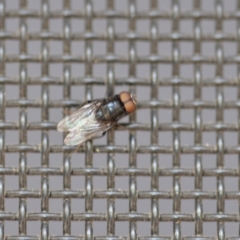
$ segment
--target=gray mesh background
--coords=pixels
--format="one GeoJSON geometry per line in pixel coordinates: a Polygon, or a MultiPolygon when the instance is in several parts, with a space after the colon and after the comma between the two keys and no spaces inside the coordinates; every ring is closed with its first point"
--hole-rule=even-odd
{"type": "Polygon", "coordinates": [[[110,239],[237,239],[240,233],[240,175],[240,133],[240,0],[148,0],[61,0],[0,0],[0,239],[93,239],[97,240],[110,239]],[[56,132],[56,123],[83,101],[116,94],[125,89],[135,94],[138,100],[137,112],[120,121],[116,129],[112,130],[103,138],[88,142],[78,149],[63,145],[63,134],[56,132]]]}

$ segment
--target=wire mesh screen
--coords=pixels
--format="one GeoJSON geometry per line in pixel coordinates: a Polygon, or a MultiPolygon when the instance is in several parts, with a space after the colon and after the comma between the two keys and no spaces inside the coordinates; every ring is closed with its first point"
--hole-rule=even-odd
{"type": "Polygon", "coordinates": [[[150,0],[84,0],[34,0],[0,0],[0,194],[0,239],[96,239],[223,239],[238,238],[240,233],[239,215],[240,191],[239,163],[240,95],[240,18],[240,0],[150,0]],[[123,119],[102,138],[87,142],[78,148],[66,146],[63,142],[64,135],[56,131],[57,123],[86,100],[112,96],[124,90],[134,93],[138,101],[136,112],[123,119]]]}

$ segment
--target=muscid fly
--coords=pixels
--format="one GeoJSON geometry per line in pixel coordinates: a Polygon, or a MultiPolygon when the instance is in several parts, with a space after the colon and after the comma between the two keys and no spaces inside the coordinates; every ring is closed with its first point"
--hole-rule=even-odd
{"type": "Polygon", "coordinates": [[[136,110],[136,99],[128,92],[121,92],[121,93],[112,97],[106,99],[96,100],[91,101],[84,104],[77,110],[59,122],[56,129],[60,132],[69,132],[64,140],[64,144],[73,146],[82,144],[84,142],[93,138],[103,136],[108,129],[112,128],[116,124],[118,120],[126,116],[132,112],[136,110]]]}

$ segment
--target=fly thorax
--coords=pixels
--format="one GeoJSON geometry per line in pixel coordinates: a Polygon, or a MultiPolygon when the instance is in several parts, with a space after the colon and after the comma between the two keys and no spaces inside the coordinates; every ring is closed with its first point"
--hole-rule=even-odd
{"type": "Polygon", "coordinates": [[[120,101],[119,99],[115,99],[111,101],[110,101],[103,105],[98,109],[96,113],[96,117],[98,120],[107,121],[116,121],[120,119],[122,117],[126,115],[126,112],[123,105],[120,101]]]}

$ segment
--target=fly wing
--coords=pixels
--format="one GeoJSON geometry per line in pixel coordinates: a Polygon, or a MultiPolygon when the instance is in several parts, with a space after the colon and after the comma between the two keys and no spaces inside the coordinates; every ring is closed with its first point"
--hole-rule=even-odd
{"type": "Polygon", "coordinates": [[[77,128],[78,128],[82,125],[84,125],[91,114],[96,110],[97,106],[96,102],[92,102],[84,105],[80,108],[68,116],[67,116],[62,120],[58,123],[57,128],[58,131],[61,132],[69,132],[73,131],[77,128]]]}
{"type": "Polygon", "coordinates": [[[77,110],[68,116],[67,116],[62,120],[58,123],[57,130],[60,132],[69,132],[64,140],[65,144],[73,146],[81,144],[86,141],[97,136],[99,136],[112,127],[115,123],[113,122],[100,122],[96,119],[95,114],[98,107],[102,102],[102,98],[101,100],[96,100],[90,103],[87,103],[77,110]]]}
{"type": "Polygon", "coordinates": [[[106,131],[111,128],[114,124],[115,123],[101,123],[97,122],[94,118],[94,116],[91,116],[88,123],[80,128],[75,128],[75,130],[70,132],[69,133],[64,140],[64,143],[67,145],[76,146],[74,145],[79,145],[88,140],[101,135],[106,131]]]}

